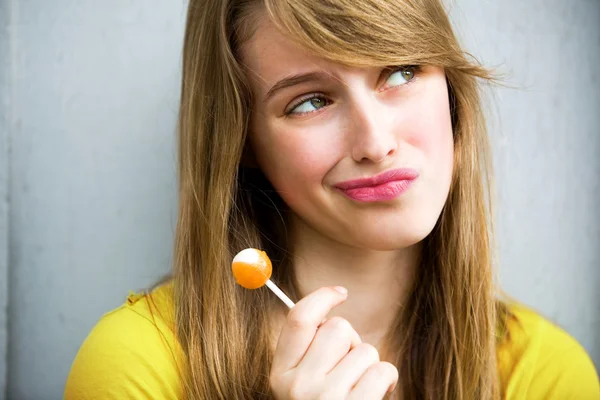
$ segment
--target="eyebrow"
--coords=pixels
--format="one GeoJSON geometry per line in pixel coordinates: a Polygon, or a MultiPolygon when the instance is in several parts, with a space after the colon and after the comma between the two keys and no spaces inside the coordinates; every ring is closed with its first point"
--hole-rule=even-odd
{"type": "Polygon", "coordinates": [[[314,71],[314,72],[295,74],[284,78],[271,87],[265,96],[263,102],[267,102],[277,92],[283,89],[303,83],[315,81],[320,82],[332,79],[331,75],[325,72],[319,71],[314,71]]]}

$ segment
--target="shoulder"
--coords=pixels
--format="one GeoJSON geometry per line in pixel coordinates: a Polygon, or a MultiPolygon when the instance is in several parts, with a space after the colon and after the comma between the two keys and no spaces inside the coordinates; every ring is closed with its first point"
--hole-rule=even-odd
{"type": "Polygon", "coordinates": [[[176,338],[172,284],[166,284],[147,294],[130,294],[125,304],[103,316],[94,327],[82,345],[73,363],[65,388],[65,399],[144,398],[181,398],[181,379],[183,368],[182,350],[176,338]]]}
{"type": "Polygon", "coordinates": [[[498,345],[498,365],[503,388],[507,399],[515,398],[574,399],[600,399],[600,389],[597,372],[592,361],[583,347],[565,331],[530,309],[519,305],[510,305],[506,325],[506,335],[498,345]]]}

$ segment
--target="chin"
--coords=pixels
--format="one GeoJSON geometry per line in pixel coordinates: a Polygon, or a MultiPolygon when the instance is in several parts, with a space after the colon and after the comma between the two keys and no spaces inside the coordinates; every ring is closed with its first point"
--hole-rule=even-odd
{"type": "Polygon", "coordinates": [[[376,234],[370,235],[366,234],[352,239],[356,247],[378,251],[390,251],[407,248],[415,245],[421,242],[427,235],[420,232],[397,232],[396,234],[384,235],[379,232],[376,234]]]}
{"type": "Polygon", "coordinates": [[[380,251],[391,251],[410,247],[419,243],[427,237],[432,231],[438,218],[430,218],[425,220],[418,218],[403,220],[374,222],[370,221],[362,226],[357,226],[350,235],[351,240],[356,247],[380,251]]]}

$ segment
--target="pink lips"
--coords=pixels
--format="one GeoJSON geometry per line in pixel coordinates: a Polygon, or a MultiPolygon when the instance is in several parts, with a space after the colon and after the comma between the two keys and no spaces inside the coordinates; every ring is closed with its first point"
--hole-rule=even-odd
{"type": "Polygon", "coordinates": [[[384,201],[393,199],[399,196],[407,190],[415,179],[419,176],[418,172],[412,169],[394,169],[372,177],[346,181],[336,184],[335,187],[339,189],[348,197],[354,200],[365,202],[384,201]]]}

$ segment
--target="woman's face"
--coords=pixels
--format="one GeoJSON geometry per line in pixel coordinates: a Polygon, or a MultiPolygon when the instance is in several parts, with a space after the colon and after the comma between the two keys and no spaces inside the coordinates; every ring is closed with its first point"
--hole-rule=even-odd
{"type": "Polygon", "coordinates": [[[343,66],[311,55],[281,35],[267,18],[262,18],[254,36],[242,48],[243,60],[247,67],[254,97],[253,113],[249,138],[260,168],[299,220],[313,233],[358,248],[389,250],[407,247],[424,239],[432,230],[448,197],[453,165],[453,140],[447,86],[443,69],[429,66],[420,70],[408,68],[360,68],[343,66]],[[369,178],[398,169],[384,177],[363,182],[351,182],[358,179],[369,178]]]}

